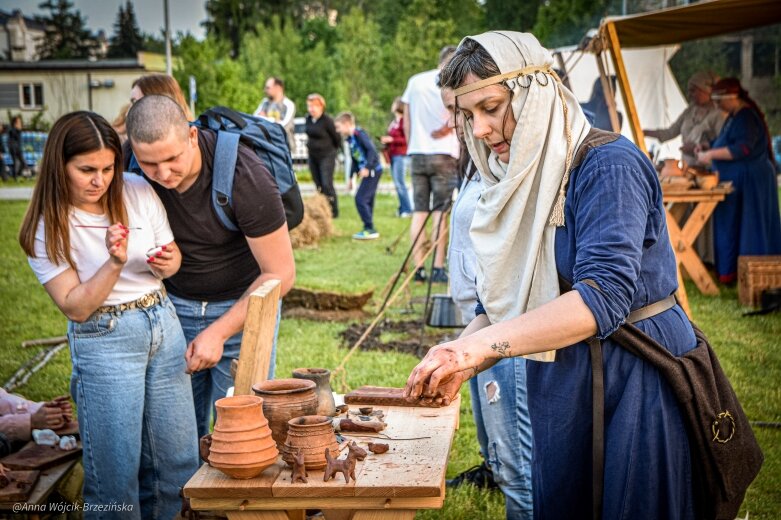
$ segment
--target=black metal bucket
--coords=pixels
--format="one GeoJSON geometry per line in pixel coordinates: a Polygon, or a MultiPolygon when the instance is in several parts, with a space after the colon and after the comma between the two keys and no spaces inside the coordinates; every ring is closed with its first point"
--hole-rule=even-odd
{"type": "Polygon", "coordinates": [[[463,327],[459,320],[458,311],[454,302],[450,295],[444,294],[436,294],[431,296],[431,301],[429,307],[426,321],[428,326],[438,328],[459,328],[463,327]]]}

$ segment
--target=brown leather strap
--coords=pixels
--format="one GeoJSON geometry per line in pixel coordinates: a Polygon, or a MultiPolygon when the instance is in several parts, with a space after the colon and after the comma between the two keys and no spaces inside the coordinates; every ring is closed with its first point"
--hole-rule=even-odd
{"type": "MultiPolygon", "coordinates": [[[[587,339],[589,347],[592,370],[592,520],[601,520],[602,514],[604,483],[604,447],[605,443],[604,426],[604,372],[601,341],[595,337],[587,339]]],[[[625,322],[633,323],[650,318],[668,310],[676,305],[674,294],[663,299],[631,312],[625,322]]],[[[572,291],[572,284],[559,275],[560,288],[562,293],[572,291]]],[[[599,290],[598,285],[592,280],[583,280],[586,284],[599,290]]]]}

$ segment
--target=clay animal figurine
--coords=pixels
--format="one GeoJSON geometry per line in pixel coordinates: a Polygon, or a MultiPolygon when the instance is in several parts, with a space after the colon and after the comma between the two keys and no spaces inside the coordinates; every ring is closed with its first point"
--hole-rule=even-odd
{"type": "Polygon", "coordinates": [[[369,453],[364,449],[359,446],[353,441],[347,448],[352,452],[354,452],[358,461],[363,461],[369,453]]]}
{"type": "Polygon", "coordinates": [[[305,466],[305,457],[302,448],[299,448],[296,454],[293,455],[293,466],[291,478],[291,483],[301,482],[304,483],[308,483],[308,473],[305,466]]]}
{"type": "Polygon", "coordinates": [[[324,473],[324,481],[327,481],[334,477],[336,473],[343,473],[346,483],[349,483],[350,479],[356,480],[355,473],[355,466],[358,459],[358,450],[366,452],[359,447],[353,442],[348,445],[349,454],[345,459],[335,459],[331,456],[328,448],[325,449],[326,467],[324,473]]]}
{"type": "Polygon", "coordinates": [[[389,445],[384,443],[371,443],[371,442],[367,444],[369,449],[372,453],[379,454],[386,453],[389,449],[389,445]]]}

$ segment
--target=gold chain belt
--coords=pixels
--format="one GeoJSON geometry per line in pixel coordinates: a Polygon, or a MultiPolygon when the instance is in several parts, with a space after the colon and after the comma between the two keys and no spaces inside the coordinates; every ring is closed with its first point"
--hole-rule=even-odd
{"type": "Polygon", "coordinates": [[[113,313],[136,309],[140,308],[144,309],[152,307],[160,303],[167,295],[165,287],[161,287],[161,289],[144,295],[136,300],[115,305],[110,305],[98,307],[95,312],[99,314],[106,313],[113,313]]]}

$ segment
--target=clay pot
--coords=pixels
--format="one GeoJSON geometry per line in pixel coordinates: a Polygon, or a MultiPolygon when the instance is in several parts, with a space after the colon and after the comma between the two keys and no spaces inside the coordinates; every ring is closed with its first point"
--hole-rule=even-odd
{"type": "Polygon", "coordinates": [[[307,470],[323,469],[326,465],[325,449],[329,448],[331,453],[338,453],[338,446],[331,418],[326,416],[312,415],[291,419],[288,424],[289,428],[286,441],[281,450],[283,460],[289,464],[293,465],[293,455],[301,449],[305,458],[305,466],[307,470]]]}
{"type": "Polygon", "coordinates": [[[336,408],[332,390],[330,384],[330,371],[323,368],[296,368],[292,374],[294,378],[313,381],[316,385],[316,391],[318,402],[316,414],[332,417],[336,415],[336,408]]]}
{"type": "Polygon", "coordinates": [[[316,386],[312,381],[297,379],[278,379],[256,383],[252,388],[255,394],[263,398],[263,412],[268,420],[272,435],[280,451],[287,437],[288,423],[291,419],[302,416],[315,414],[317,409],[317,396],[315,392],[316,386]]]}
{"type": "Polygon", "coordinates": [[[231,477],[239,479],[253,478],[275,463],[279,454],[271,435],[269,424],[263,414],[263,399],[256,396],[235,396],[216,400],[217,417],[209,449],[208,461],[211,465],[231,477]]]}

